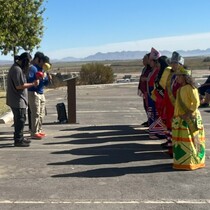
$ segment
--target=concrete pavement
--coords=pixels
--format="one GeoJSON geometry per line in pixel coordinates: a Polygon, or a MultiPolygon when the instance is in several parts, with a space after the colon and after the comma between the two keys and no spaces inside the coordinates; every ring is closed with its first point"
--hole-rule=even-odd
{"type": "MultiPolygon", "coordinates": [[[[2,124],[0,132],[0,209],[101,209],[155,209],[159,210],[164,209],[180,210],[191,209],[210,209],[210,188],[209,184],[210,172],[209,149],[210,125],[209,120],[210,108],[200,109],[204,121],[207,140],[206,168],[194,171],[174,171],[171,166],[172,161],[160,146],[161,140],[149,140],[147,132],[139,125],[147,119],[142,105],[142,101],[137,95],[137,83],[124,84],[89,86],[77,86],[77,124],[61,124],[57,123],[56,103],[67,102],[66,87],[46,92],[47,104],[47,114],[43,126],[48,136],[43,140],[32,140],[30,148],[15,148],[12,141],[13,129],[10,124],[2,124]]],[[[29,135],[26,127],[26,136],[29,135]]]]}

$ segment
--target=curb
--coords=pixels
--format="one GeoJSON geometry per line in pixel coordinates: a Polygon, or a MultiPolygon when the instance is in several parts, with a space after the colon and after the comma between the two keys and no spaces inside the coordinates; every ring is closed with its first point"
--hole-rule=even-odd
{"type": "Polygon", "coordinates": [[[13,114],[11,110],[10,112],[6,112],[3,116],[1,116],[0,120],[0,124],[6,124],[12,121],[13,119],[13,114]]]}

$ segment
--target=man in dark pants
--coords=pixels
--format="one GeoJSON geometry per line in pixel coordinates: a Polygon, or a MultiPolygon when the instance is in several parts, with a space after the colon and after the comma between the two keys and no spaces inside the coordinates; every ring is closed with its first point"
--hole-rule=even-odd
{"type": "Polygon", "coordinates": [[[30,140],[24,138],[23,133],[24,128],[26,119],[26,111],[28,104],[28,99],[27,88],[29,88],[33,86],[37,86],[39,82],[38,80],[33,82],[34,83],[27,83],[26,78],[26,74],[29,68],[30,62],[31,62],[31,58],[30,54],[25,52],[15,58],[15,62],[10,69],[7,78],[7,90],[6,103],[11,109],[13,113],[14,117],[14,146],[23,147],[28,147],[30,144],[30,140]]]}

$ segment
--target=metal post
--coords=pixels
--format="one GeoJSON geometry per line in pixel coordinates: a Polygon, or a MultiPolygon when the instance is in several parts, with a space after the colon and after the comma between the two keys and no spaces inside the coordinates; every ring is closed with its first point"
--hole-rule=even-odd
{"type": "Polygon", "coordinates": [[[76,123],[76,78],[72,78],[68,80],[67,81],[67,93],[68,99],[67,97],[68,103],[68,122],[69,124],[76,123]]]}

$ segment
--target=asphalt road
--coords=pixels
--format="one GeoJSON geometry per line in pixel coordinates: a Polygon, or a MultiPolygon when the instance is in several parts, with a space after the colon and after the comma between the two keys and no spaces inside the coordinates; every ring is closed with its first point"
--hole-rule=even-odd
{"type": "MultiPolygon", "coordinates": [[[[40,209],[45,210],[70,209],[117,210],[121,209],[160,210],[164,209],[177,210],[185,210],[210,209],[210,187],[209,183],[210,177],[210,144],[208,140],[210,136],[210,108],[200,109],[204,121],[207,140],[206,148],[206,168],[194,171],[176,171],[172,169],[172,161],[167,154],[160,146],[163,140],[149,140],[147,131],[139,125],[147,119],[142,104],[142,100],[137,95],[137,84],[132,82],[127,84],[88,86],[76,87],[77,124],[61,124],[57,123],[56,103],[64,102],[67,106],[67,94],[66,87],[46,92],[47,104],[47,113],[43,127],[48,136],[43,140],[33,140],[29,148],[15,148],[12,141],[13,129],[10,124],[1,125],[0,134],[0,210],[15,209],[40,209]]],[[[28,128],[26,124],[25,135],[28,136],[28,128]]]]}

